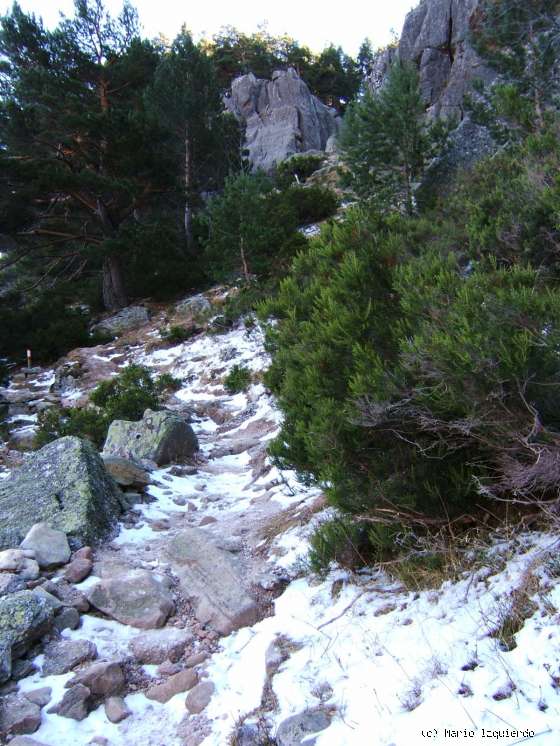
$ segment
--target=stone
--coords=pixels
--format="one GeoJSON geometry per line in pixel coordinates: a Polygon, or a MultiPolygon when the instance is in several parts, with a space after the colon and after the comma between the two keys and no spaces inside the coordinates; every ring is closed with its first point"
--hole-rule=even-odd
{"type": "Polygon", "coordinates": [[[142,421],[134,422],[122,420],[116,420],[110,426],[103,451],[103,458],[114,456],[135,460],[140,459],[148,459],[160,466],[177,461],[183,461],[193,455],[198,449],[198,440],[191,427],[182,416],[169,411],[162,411],[156,412],[149,409],[145,411],[142,421]]]}
{"type": "Polygon", "coordinates": [[[66,534],[62,531],[51,528],[46,522],[41,522],[33,525],[20,545],[21,548],[31,550],[35,553],[35,558],[41,569],[49,569],[60,565],[65,564],[69,561],[71,553],[66,534]]]}
{"type": "Polygon", "coordinates": [[[185,703],[187,710],[192,714],[198,714],[204,710],[209,703],[212,697],[215,688],[213,683],[209,681],[203,681],[195,686],[188,694],[185,703]]]}
{"type": "Polygon", "coordinates": [[[12,665],[12,672],[11,677],[14,682],[19,681],[37,672],[37,667],[33,661],[27,658],[21,658],[14,661],[12,665]]]}
{"type": "Polygon", "coordinates": [[[170,676],[167,680],[160,684],[152,686],[145,692],[145,696],[162,704],[166,703],[175,695],[189,690],[197,685],[198,677],[195,671],[191,669],[185,669],[175,674],[170,676]]]}
{"type": "Polygon", "coordinates": [[[276,735],[276,741],[279,746],[299,746],[303,743],[308,744],[313,744],[307,737],[324,730],[328,728],[331,721],[331,716],[323,710],[308,710],[292,716],[283,721],[279,726],[276,735]]]}
{"type": "Polygon", "coordinates": [[[263,743],[263,739],[261,736],[261,731],[256,723],[243,723],[236,727],[233,742],[237,746],[259,746],[263,743]]]}
{"type": "Polygon", "coordinates": [[[140,664],[160,664],[167,660],[174,662],[178,661],[184,653],[186,646],[193,641],[193,634],[185,630],[172,627],[154,630],[144,633],[136,637],[130,642],[129,646],[134,657],[140,664]]]}
{"type": "Polygon", "coordinates": [[[41,708],[45,706],[50,702],[52,694],[52,688],[48,687],[43,687],[31,691],[25,692],[24,695],[29,701],[37,705],[41,708]]]}
{"type": "Polygon", "coordinates": [[[131,715],[131,711],[127,706],[124,700],[120,697],[109,697],[104,704],[105,713],[108,719],[112,723],[118,723],[125,719],[131,715]]]}
{"type": "Polygon", "coordinates": [[[217,519],[215,517],[211,516],[204,516],[201,520],[199,524],[200,527],[202,527],[216,523],[217,523],[217,519]]]}
{"type": "Polygon", "coordinates": [[[26,581],[18,575],[11,573],[2,572],[0,575],[0,597],[26,589],[26,581]]]}
{"type": "Polygon", "coordinates": [[[91,559],[79,558],[75,558],[65,569],[63,575],[64,579],[71,583],[79,583],[89,576],[93,567],[93,563],[91,559]]]}
{"type": "Polygon", "coordinates": [[[87,640],[79,639],[74,640],[62,640],[58,642],[52,642],[46,645],[44,649],[44,661],[42,667],[42,676],[65,674],[70,671],[80,664],[86,661],[95,659],[97,656],[97,648],[93,643],[87,640]]]}
{"type": "Polygon", "coordinates": [[[178,663],[174,663],[168,660],[158,666],[157,671],[158,676],[167,677],[178,673],[182,670],[182,666],[178,663]]]}
{"type": "Polygon", "coordinates": [[[175,308],[175,312],[179,315],[188,317],[191,320],[199,323],[207,319],[212,314],[212,305],[202,293],[185,299],[176,304],[175,308]]]}
{"type": "Polygon", "coordinates": [[[56,613],[64,608],[64,604],[55,596],[49,592],[41,585],[34,588],[33,593],[46,600],[48,604],[53,610],[56,613]]]}
{"type": "Polygon", "coordinates": [[[25,697],[18,694],[11,694],[0,699],[0,737],[12,734],[26,734],[33,733],[40,727],[41,721],[41,709],[38,705],[31,702],[25,697]]]}
{"type": "Polygon", "coordinates": [[[149,312],[144,306],[129,306],[95,325],[93,329],[100,332],[104,332],[113,335],[119,335],[129,330],[138,328],[149,322],[149,312]]]}
{"type": "Polygon", "coordinates": [[[111,578],[104,578],[89,590],[87,596],[91,605],[108,616],[124,624],[144,629],[161,628],[174,609],[173,596],[160,580],[152,573],[142,570],[136,570],[111,578]]]}
{"type": "Polygon", "coordinates": [[[107,536],[116,525],[116,517],[121,512],[120,490],[106,471],[100,457],[91,443],[69,435],[54,441],[31,455],[19,469],[13,471],[9,478],[0,480],[0,549],[18,545],[32,526],[39,521],[65,533],[71,544],[78,545],[99,541],[107,536]]]}
{"type": "Polygon", "coordinates": [[[30,591],[24,590],[0,598],[0,683],[7,681],[10,677],[12,670],[12,661],[24,654],[31,644],[48,632],[51,628],[54,613],[45,600],[40,598],[30,591]]]}
{"type": "Polygon", "coordinates": [[[115,456],[103,456],[105,467],[109,473],[121,487],[129,487],[135,489],[142,489],[153,482],[148,471],[141,466],[128,459],[115,456]]]}
{"type": "Polygon", "coordinates": [[[76,588],[65,580],[62,579],[57,582],[47,581],[41,587],[60,600],[64,606],[73,607],[80,612],[87,612],[90,607],[88,600],[84,593],[76,588]]]}
{"type": "Polygon", "coordinates": [[[23,549],[10,549],[0,552],[0,574],[6,572],[15,574],[23,581],[35,580],[39,577],[40,571],[38,562],[33,558],[29,557],[23,549]]]}
{"type": "Polygon", "coordinates": [[[65,607],[57,613],[56,613],[54,621],[54,628],[61,632],[65,629],[77,630],[80,625],[80,613],[73,607],[65,607]]]}
{"type": "Polygon", "coordinates": [[[166,546],[164,550],[166,557],[179,580],[181,592],[193,602],[197,619],[204,624],[209,623],[215,630],[224,635],[244,626],[250,626],[258,620],[259,614],[257,603],[244,589],[242,569],[231,553],[218,548],[211,540],[206,532],[198,528],[187,528],[176,535],[166,546]]]}
{"type": "Polygon", "coordinates": [[[73,556],[73,559],[82,559],[93,560],[93,550],[90,546],[85,546],[76,551],[73,556]]]}
{"type": "Polygon", "coordinates": [[[188,657],[185,661],[185,665],[190,668],[192,668],[203,663],[208,659],[209,655],[206,651],[201,651],[188,657]]]}
{"type": "Polygon", "coordinates": [[[78,684],[67,690],[60,702],[48,710],[49,713],[56,714],[63,717],[80,721],[86,718],[90,711],[93,703],[92,702],[91,693],[89,689],[81,684],[78,684]]]}
{"type": "Polygon", "coordinates": [[[93,695],[104,697],[118,695],[123,691],[126,682],[123,670],[119,662],[115,661],[109,662],[98,662],[79,672],[65,685],[66,689],[79,684],[86,686],[93,695]]]}
{"type": "Polygon", "coordinates": [[[329,139],[338,133],[340,122],[335,111],[326,106],[312,94],[308,87],[293,68],[273,72],[271,80],[258,79],[251,72],[233,80],[230,94],[224,100],[225,106],[245,126],[245,145],[253,170],[273,171],[276,165],[297,153],[325,150],[329,139]]]}

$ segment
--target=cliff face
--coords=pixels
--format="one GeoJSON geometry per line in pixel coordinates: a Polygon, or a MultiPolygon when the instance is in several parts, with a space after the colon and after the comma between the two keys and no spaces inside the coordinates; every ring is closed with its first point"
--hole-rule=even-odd
{"type": "Polygon", "coordinates": [[[415,63],[419,70],[421,90],[429,116],[455,116],[459,121],[464,118],[463,98],[470,91],[473,79],[480,78],[487,84],[495,80],[495,73],[486,67],[469,42],[471,20],[480,0],[422,0],[418,6],[408,13],[397,48],[385,50],[379,57],[372,78],[372,86],[374,90],[381,85],[390,64],[396,55],[402,60],[415,63]]]}
{"type": "Polygon", "coordinates": [[[253,169],[272,170],[276,164],[295,154],[310,151],[324,151],[330,147],[329,139],[338,132],[339,120],[334,110],[326,106],[314,96],[295,70],[274,71],[271,81],[257,78],[251,73],[233,80],[231,92],[225,99],[226,108],[244,124],[246,129],[246,146],[253,169]]]}

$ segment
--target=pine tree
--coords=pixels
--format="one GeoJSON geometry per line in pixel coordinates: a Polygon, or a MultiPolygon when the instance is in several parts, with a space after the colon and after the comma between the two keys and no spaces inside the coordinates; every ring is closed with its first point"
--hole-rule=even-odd
{"type": "Polygon", "coordinates": [[[414,208],[413,192],[415,183],[421,176],[429,160],[441,147],[448,127],[440,122],[429,124],[424,119],[425,108],[420,94],[418,74],[413,66],[398,62],[391,68],[386,85],[376,96],[367,90],[362,100],[352,104],[346,114],[339,142],[346,170],[345,179],[359,197],[374,201],[383,206],[402,206],[410,215],[414,208]]]}
{"type": "Polygon", "coordinates": [[[471,104],[478,120],[490,126],[497,137],[503,141],[508,141],[545,128],[550,117],[550,112],[557,107],[560,84],[558,59],[560,54],[560,2],[556,0],[481,0],[473,24],[472,42],[479,53],[500,75],[499,83],[486,93],[479,84],[478,90],[483,96],[483,100],[471,104]]]}
{"type": "Polygon", "coordinates": [[[183,29],[157,67],[153,84],[146,96],[147,103],[156,119],[168,131],[169,143],[166,154],[171,171],[180,169],[180,188],[184,196],[184,231],[187,250],[193,250],[193,213],[202,190],[212,190],[222,186],[223,180],[230,169],[235,170],[239,165],[239,136],[237,122],[229,115],[225,114],[213,61],[193,40],[189,32],[183,29]]]}
{"type": "Polygon", "coordinates": [[[37,282],[81,278],[86,271],[102,271],[104,305],[114,311],[128,303],[121,258],[126,254],[129,229],[168,184],[157,153],[158,130],[149,124],[143,104],[143,94],[153,75],[161,53],[153,44],[139,40],[137,14],[126,2],[119,17],[113,20],[100,0],[75,0],[75,17],[63,19],[55,31],[47,31],[34,15],[26,15],[17,4],[1,21],[0,46],[2,57],[2,98],[0,118],[1,165],[4,177],[9,182],[10,194],[4,197],[4,216],[9,233],[17,243],[6,260],[10,263],[29,257],[37,282]]]}

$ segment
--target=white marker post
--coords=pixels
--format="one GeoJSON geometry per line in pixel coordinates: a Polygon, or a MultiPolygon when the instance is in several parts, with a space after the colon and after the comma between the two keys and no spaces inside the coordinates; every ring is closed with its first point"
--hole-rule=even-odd
{"type": "Polygon", "coordinates": [[[32,365],[32,353],[30,349],[27,349],[27,365],[28,369],[30,369],[32,365]]]}

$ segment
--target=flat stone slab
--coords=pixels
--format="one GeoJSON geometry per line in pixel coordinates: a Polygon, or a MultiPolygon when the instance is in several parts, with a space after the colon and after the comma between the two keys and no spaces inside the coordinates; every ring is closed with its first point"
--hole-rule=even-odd
{"type": "Polygon", "coordinates": [[[111,578],[104,578],[88,592],[87,597],[91,605],[121,623],[143,629],[161,628],[174,609],[174,605],[172,595],[162,582],[157,579],[154,574],[143,570],[136,570],[111,578]]]}
{"type": "Polygon", "coordinates": [[[252,625],[258,621],[259,613],[256,601],[244,590],[241,574],[230,553],[217,547],[205,531],[195,528],[187,528],[174,537],[165,548],[165,554],[179,580],[181,592],[194,602],[196,618],[202,623],[208,623],[222,635],[226,635],[239,628],[252,625]]]}

